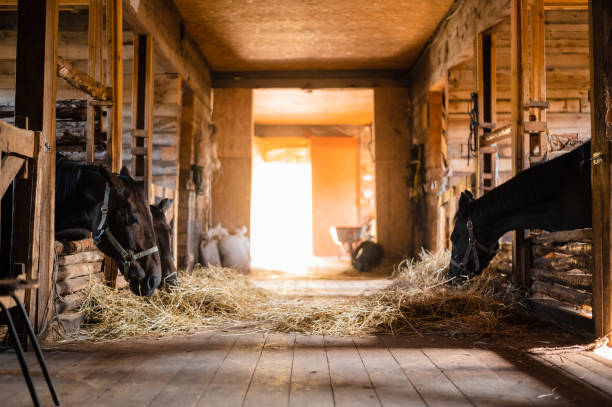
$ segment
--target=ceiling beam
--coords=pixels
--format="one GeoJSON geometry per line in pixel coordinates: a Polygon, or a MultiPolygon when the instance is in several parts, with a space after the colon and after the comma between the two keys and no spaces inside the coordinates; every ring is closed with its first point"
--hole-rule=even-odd
{"type": "Polygon", "coordinates": [[[155,45],[174,67],[181,76],[185,84],[189,86],[201,99],[206,106],[210,108],[211,80],[210,70],[205,57],[191,35],[185,29],[184,21],[173,2],[164,0],[149,0],[143,1],[123,0],[124,8],[124,19],[137,34],[150,34],[153,38],[155,45]]]}
{"type": "Polygon", "coordinates": [[[292,88],[309,89],[332,88],[370,88],[390,86],[397,87],[408,87],[408,75],[406,70],[387,69],[389,70],[325,70],[291,71],[218,71],[212,73],[213,88],[292,88]]]}
{"type": "Polygon", "coordinates": [[[544,6],[545,10],[588,10],[588,0],[544,0],[544,6]]]}
{"type": "MultiPolygon", "coordinates": [[[[59,0],[57,3],[61,6],[88,6],[89,4],[89,0],[59,0]]],[[[0,6],[17,6],[17,0],[0,0],[0,6]]]]}

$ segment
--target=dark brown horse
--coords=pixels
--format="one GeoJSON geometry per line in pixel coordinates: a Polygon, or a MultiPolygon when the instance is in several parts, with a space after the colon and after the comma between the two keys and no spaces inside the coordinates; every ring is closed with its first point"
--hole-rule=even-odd
{"type": "Polygon", "coordinates": [[[152,217],[148,206],[145,202],[140,187],[131,177],[128,170],[123,168],[119,175],[112,174],[102,167],[73,161],[59,157],[56,162],[56,187],[55,219],[56,237],[69,230],[87,230],[93,233],[97,248],[113,259],[129,284],[131,291],[138,295],[151,296],[161,282],[161,262],[157,249],[152,217]]]}
{"type": "Polygon", "coordinates": [[[462,282],[465,278],[480,273],[489,263],[494,256],[498,246],[498,239],[508,231],[519,229],[538,229],[550,231],[557,231],[591,227],[592,223],[590,141],[570,152],[547,162],[531,167],[476,200],[469,191],[462,192],[459,202],[459,209],[455,217],[455,225],[451,236],[452,250],[449,277],[454,278],[455,282],[462,282]]]}
{"type": "Polygon", "coordinates": [[[172,199],[164,198],[156,205],[150,205],[150,210],[152,215],[154,228],[157,240],[161,262],[162,274],[162,284],[169,285],[176,285],[177,281],[177,274],[174,262],[174,257],[172,251],[173,227],[174,218],[170,223],[167,222],[166,213],[172,204],[172,199]]]}

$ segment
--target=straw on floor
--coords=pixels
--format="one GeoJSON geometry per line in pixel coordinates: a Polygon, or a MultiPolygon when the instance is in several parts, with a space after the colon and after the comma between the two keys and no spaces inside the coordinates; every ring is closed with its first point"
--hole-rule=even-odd
{"type": "Polygon", "coordinates": [[[445,285],[450,254],[446,251],[437,253],[423,251],[418,261],[403,261],[393,273],[393,285],[373,295],[330,301],[328,297],[319,301],[285,297],[253,286],[246,277],[228,269],[216,267],[195,267],[191,274],[182,274],[179,278],[179,285],[166,291],[160,290],[151,298],[138,297],[126,291],[117,292],[101,284],[94,284],[81,310],[85,315],[85,322],[80,336],[95,340],[107,340],[146,335],[169,335],[196,331],[211,327],[246,326],[255,329],[312,334],[345,335],[358,335],[384,332],[393,333],[411,332],[421,334],[436,332],[450,335],[467,334],[491,334],[511,331],[503,322],[520,308],[521,294],[499,273],[485,272],[461,289],[445,285]]]}

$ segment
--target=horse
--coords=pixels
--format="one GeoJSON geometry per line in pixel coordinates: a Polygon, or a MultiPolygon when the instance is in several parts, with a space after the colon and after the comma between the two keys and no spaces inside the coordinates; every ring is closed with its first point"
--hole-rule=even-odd
{"type": "Polygon", "coordinates": [[[94,234],[94,242],[99,250],[111,257],[119,267],[132,292],[141,296],[151,296],[159,285],[161,280],[161,266],[151,212],[142,195],[141,188],[132,178],[124,166],[118,175],[111,173],[101,166],[69,160],[58,155],[56,159],[55,210],[55,219],[56,237],[73,230],[85,230],[94,234]]]}
{"type": "Polygon", "coordinates": [[[372,241],[366,240],[361,243],[357,248],[351,251],[352,266],[357,270],[361,272],[368,272],[380,264],[384,253],[382,246],[372,241]]]}
{"type": "Polygon", "coordinates": [[[168,286],[175,286],[177,283],[177,271],[174,264],[174,257],[172,251],[173,225],[174,219],[169,223],[167,222],[166,213],[173,201],[167,198],[163,198],[157,205],[150,205],[150,209],[152,216],[161,262],[162,276],[161,284],[168,286]]]}
{"type": "Polygon", "coordinates": [[[521,172],[514,177],[477,199],[467,190],[461,194],[455,219],[455,224],[451,237],[452,249],[449,276],[455,284],[460,284],[467,278],[481,273],[495,255],[499,247],[498,240],[506,232],[519,229],[539,229],[549,231],[558,231],[592,227],[591,171],[590,160],[591,142],[589,141],[569,152],[549,161],[537,164],[521,172]]]}

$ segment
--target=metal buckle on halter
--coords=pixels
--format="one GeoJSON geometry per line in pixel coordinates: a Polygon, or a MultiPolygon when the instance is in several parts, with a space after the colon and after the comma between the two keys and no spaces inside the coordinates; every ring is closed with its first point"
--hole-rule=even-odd
{"type": "Polygon", "coordinates": [[[102,237],[104,235],[105,231],[105,229],[100,229],[96,235],[94,236],[93,237],[93,242],[96,247],[101,243],[102,237]]]}

